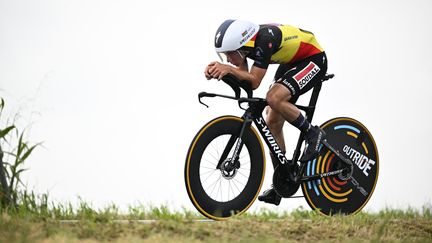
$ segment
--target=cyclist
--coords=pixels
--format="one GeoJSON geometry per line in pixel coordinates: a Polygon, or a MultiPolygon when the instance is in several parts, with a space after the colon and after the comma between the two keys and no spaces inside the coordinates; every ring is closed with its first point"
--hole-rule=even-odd
{"type": "MultiPolygon", "coordinates": [[[[215,37],[215,49],[222,61],[221,53],[225,55],[228,62],[234,65],[225,64],[215,61],[207,65],[204,72],[207,79],[220,79],[225,75],[229,73],[241,80],[249,80],[253,89],[258,88],[270,64],[279,64],[272,84],[266,96],[268,104],[266,121],[277,142],[281,149],[285,153],[285,145],[282,127],[286,121],[298,128],[302,133],[307,144],[306,151],[301,157],[300,161],[307,161],[317,156],[318,152],[318,147],[325,135],[319,127],[311,125],[294,104],[300,96],[315,86],[323,77],[327,70],[327,59],[324,51],[317,41],[312,33],[289,25],[271,24],[259,25],[245,20],[225,20],[217,30],[215,37]],[[255,60],[249,71],[247,58],[255,60]]],[[[258,199],[267,203],[279,205],[281,197],[272,187],[264,192],[258,199]]],[[[274,168],[277,164],[277,158],[270,154],[274,168]]]]}

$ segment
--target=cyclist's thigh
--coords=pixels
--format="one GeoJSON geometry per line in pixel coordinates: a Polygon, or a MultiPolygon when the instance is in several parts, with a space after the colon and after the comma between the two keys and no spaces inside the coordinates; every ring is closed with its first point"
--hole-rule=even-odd
{"type": "Polygon", "coordinates": [[[305,93],[315,86],[319,82],[321,81],[327,70],[327,61],[325,53],[320,53],[307,58],[297,63],[292,65],[292,68],[288,69],[281,77],[276,80],[276,83],[279,83],[283,85],[289,90],[291,91],[292,96],[292,100],[297,100],[299,96],[305,93]]]}

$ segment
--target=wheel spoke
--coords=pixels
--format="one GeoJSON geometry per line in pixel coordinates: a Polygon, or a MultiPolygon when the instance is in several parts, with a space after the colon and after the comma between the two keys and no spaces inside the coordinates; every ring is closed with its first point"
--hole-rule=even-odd
{"type": "Polygon", "coordinates": [[[206,159],[201,159],[208,163],[210,163],[210,164],[215,166],[216,168],[216,163],[210,161],[206,159]]]}
{"type": "Polygon", "coordinates": [[[212,153],[211,154],[209,150],[208,153],[212,158],[213,156],[214,160],[219,161],[219,159],[217,159],[212,153]]]}
{"type": "Polygon", "coordinates": [[[239,171],[237,171],[238,173],[247,179],[248,179],[250,178],[239,171]]]}
{"type": "Polygon", "coordinates": [[[239,181],[235,178],[232,179],[244,187],[245,185],[245,184],[239,181]]]}
{"type": "Polygon", "coordinates": [[[236,188],[240,195],[241,191],[238,187],[234,181],[233,184],[236,188]]]}
{"type": "Polygon", "coordinates": [[[236,193],[235,193],[231,184],[231,180],[230,182],[229,185],[230,188],[228,189],[231,189],[233,196],[233,200],[236,196],[236,193]]]}
{"type": "MultiPolygon", "coordinates": [[[[221,193],[221,175],[219,178],[219,186],[217,191],[216,198],[216,200],[219,194],[220,191],[221,193]]],[[[222,200],[222,192],[221,194],[221,202],[222,200]]]]}
{"type": "Polygon", "coordinates": [[[213,167],[214,168],[210,167],[202,166],[199,168],[204,168],[210,170],[217,170],[217,169],[213,167]]]}
{"type": "Polygon", "coordinates": [[[229,202],[230,198],[230,192],[231,184],[231,180],[228,180],[228,187],[229,185],[227,192],[228,190],[228,198],[227,198],[229,202]]]}
{"type": "Polygon", "coordinates": [[[205,182],[213,175],[215,171],[218,171],[216,170],[212,171],[209,172],[213,172],[209,174],[209,175],[206,177],[207,178],[202,181],[205,182]]]}
{"type": "Polygon", "coordinates": [[[209,186],[208,185],[208,189],[213,186],[213,188],[211,192],[210,193],[211,196],[213,192],[216,187],[218,180],[219,182],[220,176],[218,179],[209,186]]]}

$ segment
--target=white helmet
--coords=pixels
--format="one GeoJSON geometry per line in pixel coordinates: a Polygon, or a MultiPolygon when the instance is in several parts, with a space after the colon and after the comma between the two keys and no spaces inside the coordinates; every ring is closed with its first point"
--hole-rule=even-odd
{"type": "Polygon", "coordinates": [[[215,46],[216,52],[221,53],[219,52],[235,51],[243,46],[257,34],[259,29],[259,25],[253,23],[248,21],[238,20],[226,20],[221,24],[216,33],[215,38],[215,46]]]}

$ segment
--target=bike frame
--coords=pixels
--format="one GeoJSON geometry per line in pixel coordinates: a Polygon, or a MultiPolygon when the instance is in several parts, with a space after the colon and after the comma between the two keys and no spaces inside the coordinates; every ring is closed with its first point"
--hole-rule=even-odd
{"type": "MultiPolygon", "coordinates": [[[[226,162],[230,151],[236,142],[235,149],[232,157],[230,161],[233,169],[243,146],[242,138],[244,131],[250,127],[253,121],[273,156],[278,159],[278,166],[281,166],[285,164],[291,164],[300,163],[299,172],[297,175],[293,175],[294,182],[298,182],[300,183],[315,180],[321,178],[337,175],[350,169],[352,162],[343,156],[330,145],[326,139],[321,143],[334,153],[346,166],[344,168],[333,171],[318,174],[310,176],[303,176],[307,162],[308,161],[299,161],[301,148],[304,141],[302,132],[300,133],[297,144],[292,157],[292,160],[288,160],[285,156],[266,123],[262,115],[265,108],[268,105],[266,100],[261,98],[253,98],[251,90],[242,82],[237,81],[233,77],[222,79],[234,89],[236,97],[203,92],[199,94],[199,102],[206,105],[200,101],[202,97],[219,97],[237,100],[241,109],[243,103],[249,103],[249,106],[242,117],[244,122],[238,136],[232,136],[229,140],[227,144],[216,168],[220,170],[222,163],[226,162]],[[242,88],[248,93],[248,98],[240,98],[240,92],[238,87],[242,88]]],[[[308,106],[295,105],[300,109],[305,111],[307,120],[311,122],[315,111],[316,105],[321,88],[323,82],[319,82],[313,89],[311,97],[308,106]]],[[[321,81],[325,81],[333,77],[333,75],[328,75],[321,81]]]]}

